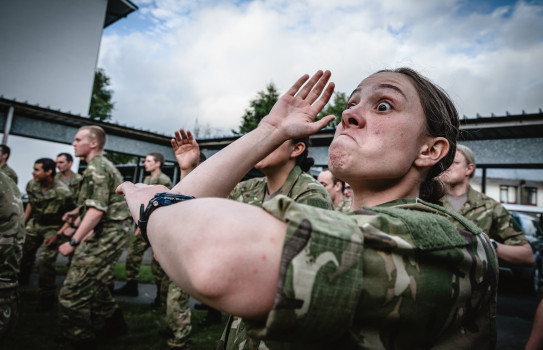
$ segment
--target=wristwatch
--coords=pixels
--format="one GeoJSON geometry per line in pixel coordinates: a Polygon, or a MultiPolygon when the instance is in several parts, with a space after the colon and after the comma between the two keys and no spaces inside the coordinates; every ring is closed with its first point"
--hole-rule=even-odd
{"type": "Polygon", "coordinates": [[[153,211],[160,207],[178,203],[187,200],[193,199],[196,197],[170,193],[164,192],[159,192],[150,200],[146,208],[144,204],[141,204],[140,209],[140,217],[138,221],[138,225],[140,229],[141,234],[145,241],[150,245],[150,243],[147,234],[147,224],[150,216],[153,211]]]}
{"type": "Polygon", "coordinates": [[[491,243],[493,246],[496,252],[498,249],[498,244],[494,239],[490,239],[491,243]]]}
{"type": "Polygon", "coordinates": [[[78,246],[80,242],[78,242],[72,237],[69,242],[69,244],[73,247],[74,247],[78,246]]]}

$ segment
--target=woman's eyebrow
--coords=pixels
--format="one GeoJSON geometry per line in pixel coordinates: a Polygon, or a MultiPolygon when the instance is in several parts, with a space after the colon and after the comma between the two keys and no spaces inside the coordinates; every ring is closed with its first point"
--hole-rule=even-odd
{"type": "Polygon", "coordinates": [[[402,95],[405,100],[407,100],[407,98],[406,96],[400,88],[395,85],[386,83],[382,83],[375,88],[374,91],[391,89],[397,92],[402,95]]]}

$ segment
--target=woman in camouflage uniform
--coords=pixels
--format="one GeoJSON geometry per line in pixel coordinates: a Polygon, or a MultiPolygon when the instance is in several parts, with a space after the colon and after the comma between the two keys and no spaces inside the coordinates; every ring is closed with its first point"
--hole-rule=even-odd
{"type": "MultiPolygon", "coordinates": [[[[375,73],[361,82],[351,95],[329,151],[329,167],[334,175],[348,182],[354,190],[353,208],[360,208],[347,214],[301,205],[281,195],[266,203],[261,209],[213,197],[226,196],[245,172],[285,140],[315,133],[335,117],[331,116],[312,122],[333,94],[334,83],[327,84],[331,73],[318,71],[311,79],[303,75],[281,99],[258,128],[230,145],[187,176],[171,191],[202,198],[160,208],[146,218],[149,239],[165,271],[184,289],[196,298],[245,320],[250,335],[264,340],[267,349],[455,349],[494,348],[496,341],[496,311],[497,259],[489,240],[474,224],[434,203],[443,195],[443,188],[435,177],[449,166],[454,156],[459,122],[455,107],[443,91],[410,68],[375,73]]],[[[154,188],[126,183],[117,189],[124,193],[134,219],[140,219],[139,207],[155,194],[154,188]]]]}
{"type": "MultiPolygon", "coordinates": [[[[331,198],[323,186],[306,172],[314,162],[312,158],[308,158],[309,137],[304,138],[288,140],[284,142],[270,154],[256,164],[255,168],[261,171],[265,176],[250,179],[239,183],[229,195],[230,199],[260,207],[266,202],[278,195],[284,195],[296,202],[326,209],[333,209],[331,198]]],[[[179,132],[175,132],[176,138],[172,140],[172,146],[181,170],[182,179],[196,167],[200,151],[199,146],[190,131],[185,132],[182,128],[179,132]]],[[[258,341],[248,338],[245,325],[239,317],[230,317],[222,337],[222,342],[228,342],[228,348],[243,349],[250,344],[258,348],[258,341]]],[[[220,323],[221,312],[211,307],[203,321],[220,323]]]]}

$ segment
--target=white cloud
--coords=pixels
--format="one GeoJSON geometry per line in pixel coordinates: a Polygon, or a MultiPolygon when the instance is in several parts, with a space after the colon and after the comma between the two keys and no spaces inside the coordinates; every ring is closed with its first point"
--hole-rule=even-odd
{"type": "Polygon", "coordinates": [[[364,77],[381,68],[408,65],[414,67],[446,89],[457,103],[460,113],[470,116],[506,113],[535,112],[542,106],[543,80],[540,63],[543,59],[543,7],[520,2],[486,12],[466,12],[466,3],[455,0],[439,1],[406,1],[402,0],[370,1],[253,1],[233,3],[226,1],[147,1],[135,1],[141,9],[132,16],[144,17],[153,25],[140,32],[117,32],[114,25],[104,33],[99,62],[111,79],[116,105],[114,119],[123,124],[170,134],[179,127],[193,128],[196,118],[201,126],[221,129],[224,134],[238,127],[243,113],[250,100],[272,80],[283,93],[300,75],[320,69],[331,69],[338,90],[349,93],[364,77]]]}

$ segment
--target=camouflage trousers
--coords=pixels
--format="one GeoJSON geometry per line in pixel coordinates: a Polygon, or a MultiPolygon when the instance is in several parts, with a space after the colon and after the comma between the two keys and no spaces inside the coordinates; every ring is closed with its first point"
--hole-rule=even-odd
{"type": "Polygon", "coordinates": [[[167,340],[168,345],[172,348],[187,349],[190,347],[190,335],[192,327],[191,324],[191,312],[188,304],[189,302],[189,296],[174,283],[170,280],[168,290],[167,299],[166,316],[165,320],[168,328],[172,331],[173,337],[167,340]]]}
{"type": "Polygon", "coordinates": [[[16,288],[12,288],[0,291],[0,345],[4,337],[15,325],[17,321],[19,314],[19,300],[18,293],[16,288]]]}
{"type": "Polygon", "coordinates": [[[108,223],[100,227],[95,228],[93,235],[86,241],[76,248],[67,276],[59,294],[59,324],[61,331],[66,338],[79,341],[95,338],[94,331],[102,326],[105,319],[111,317],[118,308],[117,304],[111,293],[109,286],[113,280],[113,272],[114,266],[128,242],[131,223],[131,219],[118,222],[108,223]]]}
{"type": "Polygon", "coordinates": [[[23,282],[28,278],[31,272],[36,259],[36,254],[38,250],[42,245],[44,241],[44,236],[38,232],[29,229],[27,225],[27,232],[23,246],[23,252],[21,261],[20,266],[20,275],[23,282]]]}
{"type": "MultiPolygon", "coordinates": [[[[57,244],[47,247],[42,243],[38,256],[38,270],[39,278],[38,282],[40,299],[45,300],[50,300],[55,297],[56,285],[56,270],[55,266],[58,255],[58,246],[68,240],[66,238],[62,238],[61,240],[57,240],[57,244]]],[[[56,234],[57,230],[49,230],[42,235],[46,239],[56,234]]]]}
{"type": "MultiPolygon", "coordinates": [[[[133,280],[138,282],[141,263],[142,263],[143,255],[150,245],[145,242],[141,235],[137,235],[129,246],[125,263],[126,277],[127,281],[133,280]]],[[[151,265],[151,270],[155,279],[155,283],[160,294],[160,299],[163,304],[165,302],[168,292],[169,278],[163,270],[158,262],[153,258],[151,265]],[[165,288],[161,288],[161,286],[166,280],[165,288]]]]}

